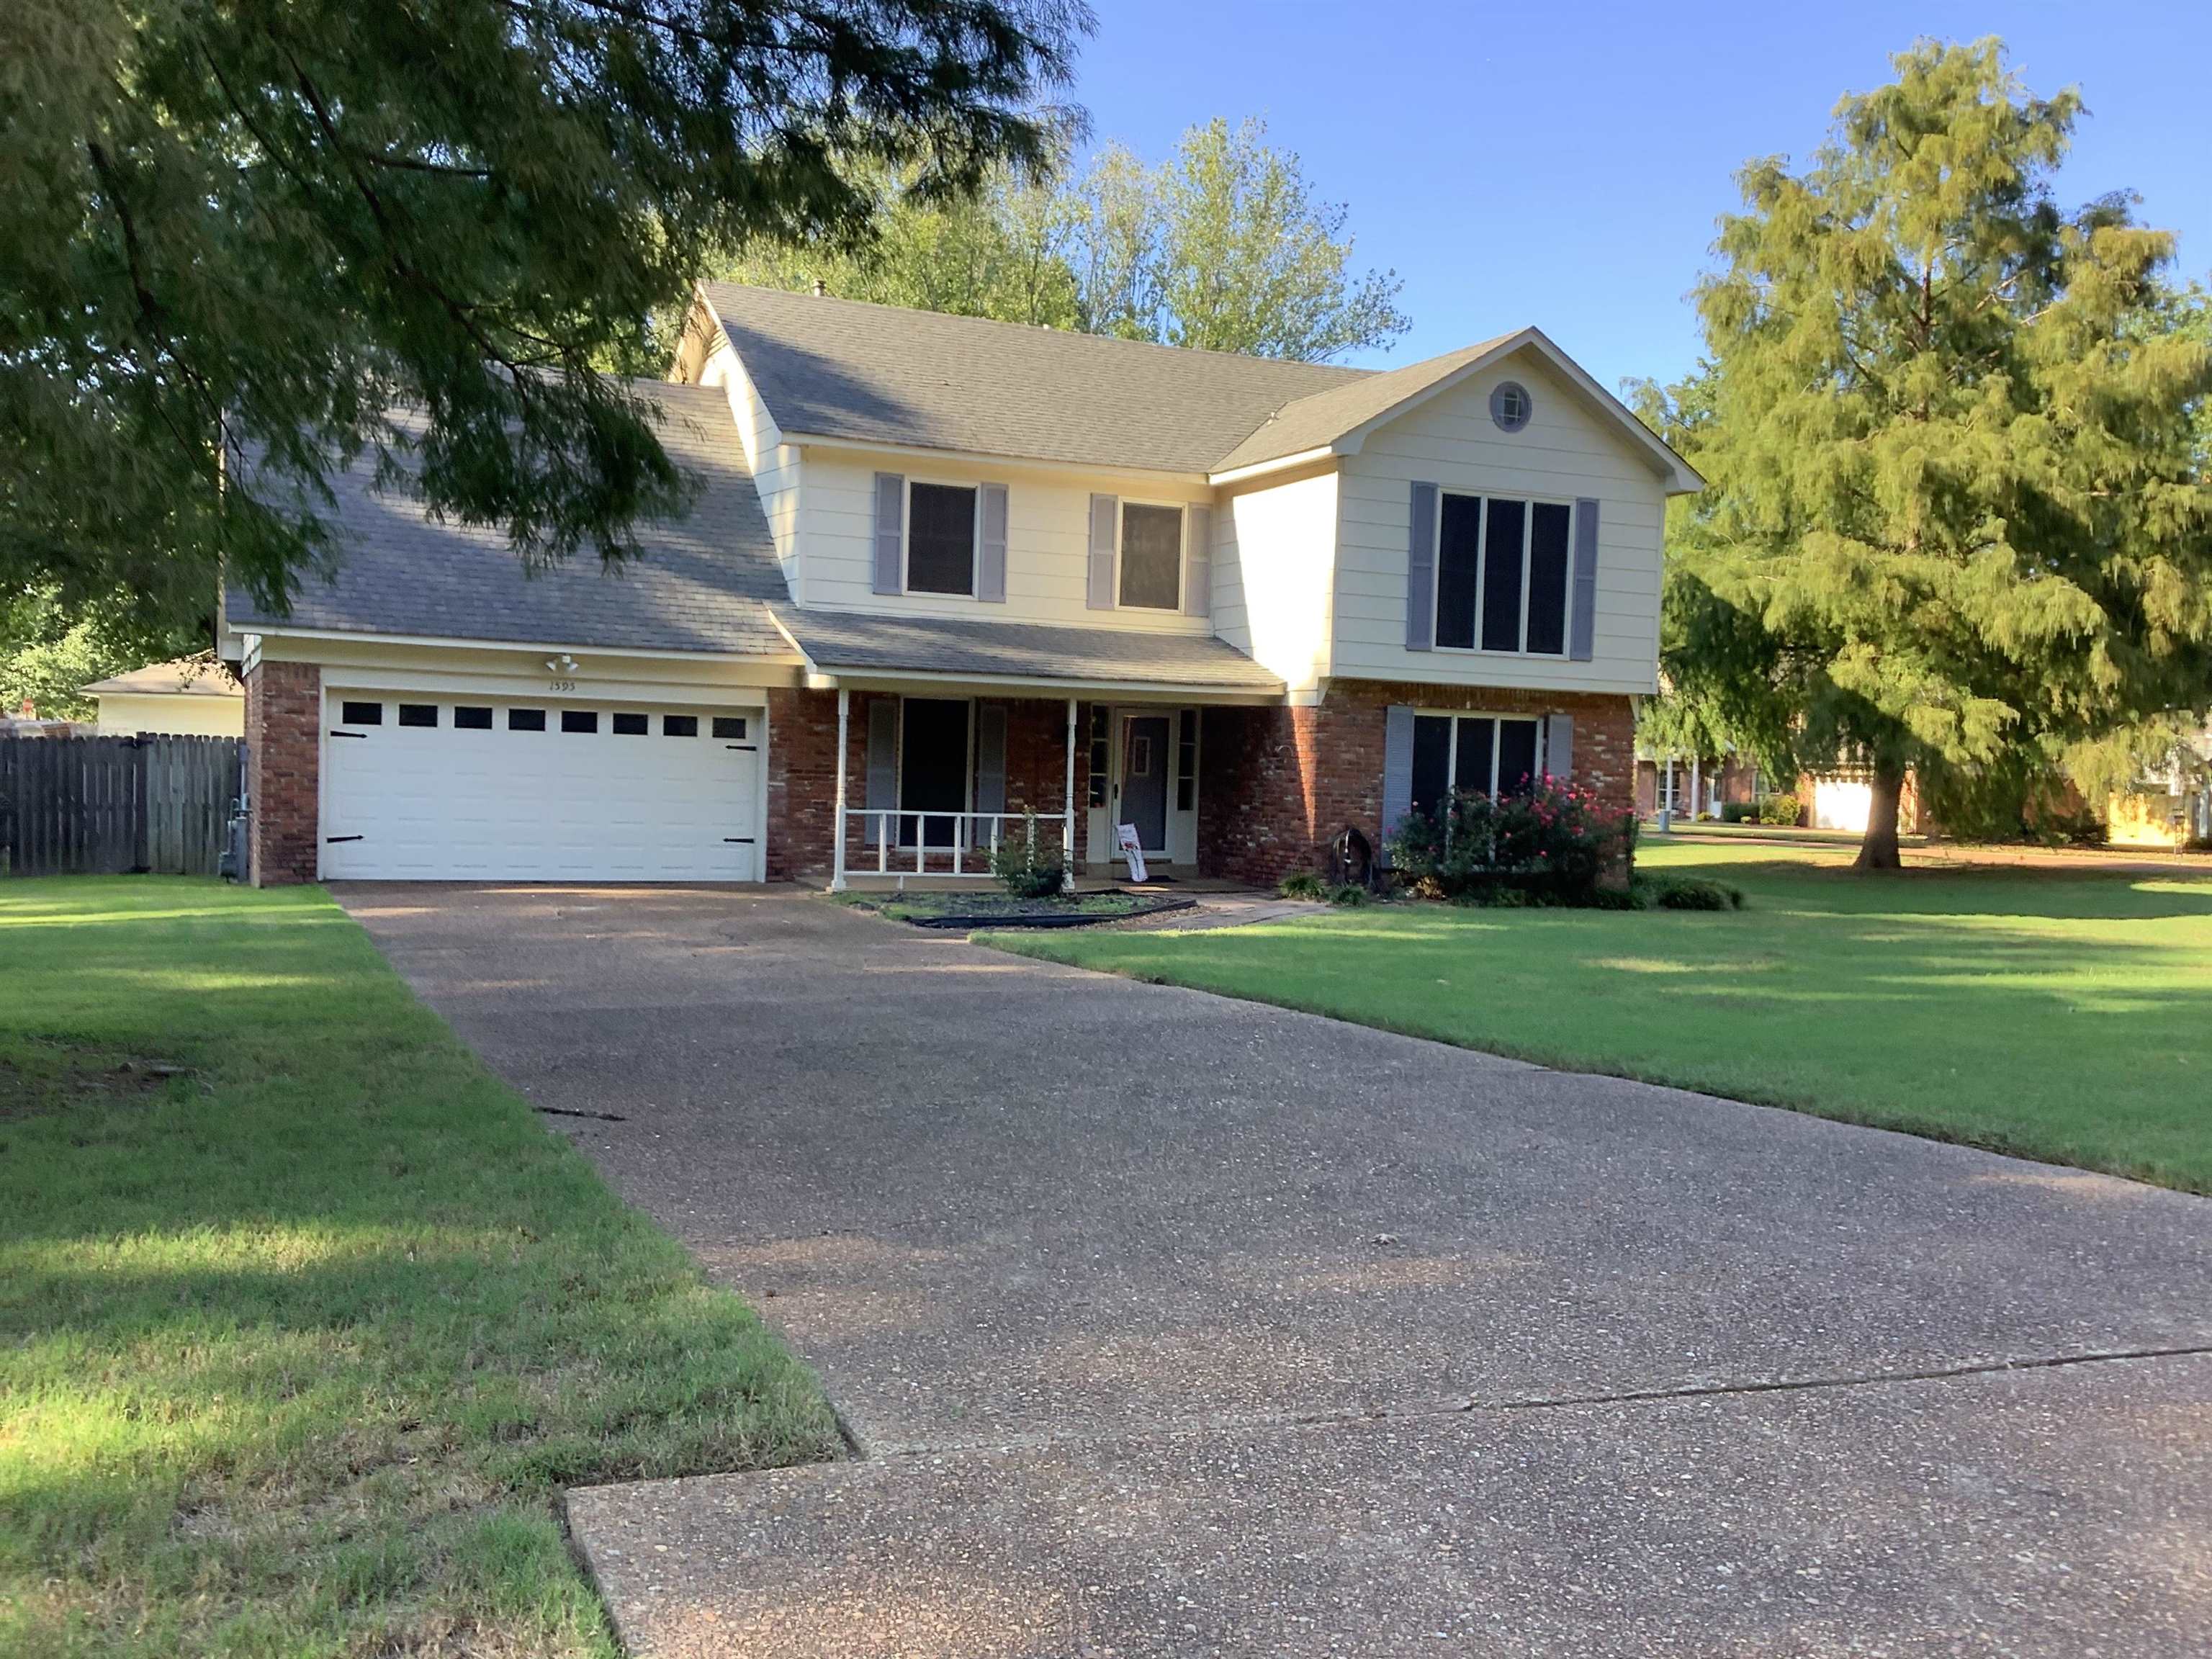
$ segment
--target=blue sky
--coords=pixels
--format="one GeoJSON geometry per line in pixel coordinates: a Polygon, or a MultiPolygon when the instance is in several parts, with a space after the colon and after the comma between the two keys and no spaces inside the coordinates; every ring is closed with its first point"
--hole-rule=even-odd
{"type": "Polygon", "coordinates": [[[1094,0],[1101,27],[1084,50],[1074,97],[1091,112],[1096,137],[1123,139],[1150,161],[1164,157],[1184,126],[1214,115],[1266,117],[1274,142],[1297,151],[1321,195],[1349,204],[1359,264],[1396,269],[1413,328],[1379,364],[1405,362],[1533,321],[1609,386],[1628,375],[1678,376],[1694,362],[1699,341],[1686,295],[1706,266],[1716,216],[1735,206],[1734,172],[1754,155],[1810,155],[1840,94],[1888,79],[1887,56],[1922,34],[1962,40],[2000,34],[2032,91],[2079,85],[2090,108],[2058,188],[2069,204],[2122,186],[2142,195],[2142,216],[2179,234],[2181,271],[2201,278],[2212,270],[2212,6],[2196,0],[2076,0],[2066,4],[1763,4],[1428,3],[1094,0]]]}

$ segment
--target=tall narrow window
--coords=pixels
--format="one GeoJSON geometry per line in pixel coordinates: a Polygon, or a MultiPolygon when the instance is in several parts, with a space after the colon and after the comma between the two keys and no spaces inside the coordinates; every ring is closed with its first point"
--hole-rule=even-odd
{"type": "Polygon", "coordinates": [[[1424,814],[1431,811],[1449,794],[1452,787],[1453,723],[1449,717],[1424,715],[1416,717],[1412,766],[1412,805],[1424,814]]]}
{"type": "Polygon", "coordinates": [[[1130,503],[1122,507],[1119,604],[1125,607],[1175,611],[1181,605],[1182,508],[1130,503]]]}
{"type": "Polygon", "coordinates": [[[1457,728],[1454,780],[1455,791],[1486,794],[1495,788],[1496,721],[1489,717],[1461,718],[1456,723],[1457,728]]]}
{"type": "Polygon", "coordinates": [[[1566,648],[1566,633],[1571,509],[1564,504],[1540,502],[1533,505],[1528,568],[1527,649],[1530,653],[1564,654],[1566,648]]]}
{"type": "Polygon", "coordinates": [[[1110,761],[1110,712],[1105,706],[1093,706],[1091,714],[1089,748],[1088,801],[1091,807],[1099,808],[1106,805],[1110,761]]]}
{"type": "Polygon", "coordinates": [[[1447,494],[1442,497],[1435,641],[1439,647],[1471,648],[1474,644],[1479,574],[1480,498],[1447,494]]]}
{"type": "Polygon", "coordinates": [[[1528,503],[1521,501],[1492,498],[1487,501],[1482,587],[1481,645],[1487,651],[1515,652],[1521,649],[1524,539],[1528,503]]]}
{"type": "Polygon", "coordinates": [[[978,492],[975,488],[917,483],[911,485],[906,586],[908,592],[969,595],[975,592],[978,492]]]}
{"type": "Polygon", "coordinates": [[[1178,715],[1177,757],[1176,792],[1177,811],[1191,811],[1194,807],[1198,739],[1197,733],[1198,714],[1195,709],[1183,709],[1178,715]]]}

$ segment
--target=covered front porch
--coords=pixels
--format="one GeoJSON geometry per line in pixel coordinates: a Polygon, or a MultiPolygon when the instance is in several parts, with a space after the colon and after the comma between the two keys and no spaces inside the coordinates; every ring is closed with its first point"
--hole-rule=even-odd
{"type": "Polygon", "coordinates": [[[778,619],[806,658],[806,688],[836,694],[827,835],[829,884],[841,891],[855,882],[957,882],[989,876],[995,849],[1027,834],[1030,815],[1073,879],[1103,877],[1127,864],[1119,834],[1127,825],[1150,872],[1186,880],[1198,875],[1204,710],[1224,706],[1257,707],[1280,701],[1281,684],[1217,639],[1017,624],[986,624],[778,611],[778,619]]]}
{"type": "Polygon", "coordinates": [[[1121,827],[1133,833],[1148,874],[1190,880],[1199,870],[1202,704],[1168,701],[1006,696],[997,687],[931,684],[905,689],[880,684],[839,685],[830,885],[836,890],[860,879],[950,881],[989,877],[1000,846],[1031,832],[1048,838],[1074,881],[1109,879],[1129,865],[1121,827]]]}

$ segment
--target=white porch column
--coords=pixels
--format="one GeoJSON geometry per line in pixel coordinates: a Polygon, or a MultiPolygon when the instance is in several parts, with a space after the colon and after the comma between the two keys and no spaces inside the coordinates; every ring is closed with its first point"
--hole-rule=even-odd
{"type": "Polygon", "coordinates": [[[1078,729],[1078,702],[1073,696],[1067,701],[1066,738],[1065,765],[1063,848],[1064,851],[1064,888],[1073,891],[1074,885],[1075,809],[1074,792],[1076,774],[1075,759],[1078,729]]]}
{"type": "Polygon", "coordinates": [[[846,891],[847,762],[849,711],[849,690],[841,686],[837,693],[837,745],[833,829],[833,872],[830,890],[834,892],[846,891]]]}
{"type": "Polygon", "coordinates": [[[1700,757],[1693,753],[1691,762],[1691,795],[1692,814],[1693,823],[1698,820],[1705,809],[1700,757]]]}

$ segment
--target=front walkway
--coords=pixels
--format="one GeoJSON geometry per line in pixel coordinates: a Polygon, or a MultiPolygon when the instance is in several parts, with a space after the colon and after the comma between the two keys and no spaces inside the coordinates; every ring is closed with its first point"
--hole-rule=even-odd
{"type": "Polygon", "coordinates": [[[672,1655],[1139,1655],[2205,1653],[2212,1596],[2212,1206],[2173,1193],[1612,1079],[1571,1076],[1279,1011],[1003,957],[785,891],[360,888],[340,894],[406,975],[486,1058],[539,1104],[621,1119],[548,1118],[784,1330],[821,1372],[864,1456],[842,1465],[573,1492],[570,1520],[634,1651],[672,1655]]]}

